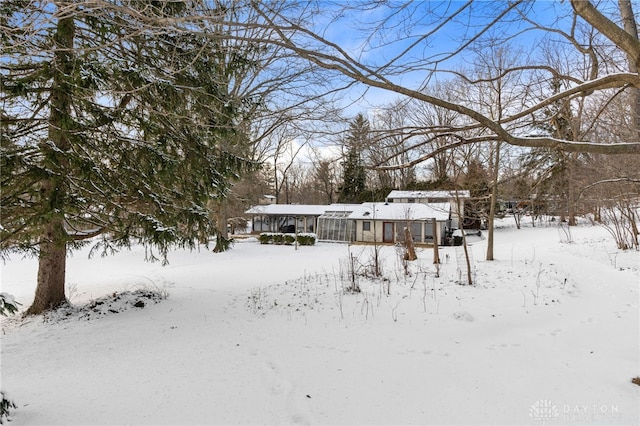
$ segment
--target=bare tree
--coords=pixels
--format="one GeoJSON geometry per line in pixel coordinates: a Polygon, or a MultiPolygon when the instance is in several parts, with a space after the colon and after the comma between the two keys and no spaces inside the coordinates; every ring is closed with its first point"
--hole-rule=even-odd
{"type": "Polygon", "coordinates": [[[368,164],[375,165],[374,172],[376,179],[372,186],[380,188],[388,188],[405,189],[417,180],[415,166],[407,167],[400,167],[393,169],[382,169],[376,166],[385,165],[403,165],[410,161],[410,152],[406,149],[409,142],[399,129],[404,129],[410,125],[409,110],[409,102],[398,100],[374,111],[372,121],[372,130],[373,140],[364,149],[368,164]]]}
{"type": "MultiPolygon", "coordinates": [[[[535,15],[530,2],[516,1],[493,4],[490,8],[481,3],[469,2],[461,4],[457,9],[420,2],[399,4],[382,2],[372,6],[368,3],[352,3],[339,10],[331,10],[335,19],[331,22],[345,25],[342,16],[354,17],[359,11],[376,9],[376,13],[361,13],[360,17],[376,16],[375,21],[360,23],[355,32],[362,35],[361,51],[348,49],[322,35],[329,33],[326,28],[315,32],[316,25],[301,25],[299,20],[285,14],[274,16],[268,4],[255,2],[254,6],[258,9],[269,26],[275,27],[280,38],[273,43],[286,47],[316,65],[358,83],[392,92],[455,112],[466,118],[467,124],[438,131],[443,135],[455,134],[461,143],[494,140],[517,146],[559,149],[568,152],[583,152],[613,154],[640,154],[640,141],[606,144],[595,141],[575,141],[542,135],[525,136],[522,132],[511,130],[512,123],[540,114],[549,105],[555,102],[588,96],[612,88],[622,89],[640,85],[640,77],[637,72],[607,71],[595,67],[587,80],[578,76],[561,74],[540,61],[533,53],[530,58],[532,63],[525,68],[547,72],[548,77],[560,78],[568,83],[566,89],[537,101],[526,103],[512,110],[499,121],[469,106],[432,95],[426,88],[431,80],[442,73],[453,73],[447,67],[447,61],[465,55],[473,43],[502,43],[507,39],[516,40],[519,34],[537,32],[543,36],[569,34],[572,27],[564,28],[562,19],[555,22],[554,26],[546,27],[535,22],[535,15]],[[464,26],[465,34],[452,49],[434,53],[433,57],[423,54],[430,51],[426,46],[433,37],[460,25],[460,21],[477,23],[473,26],[464,26]],[[462,132],[471,128],[482,129],[482,136],[467,138],[462,132]],[[382,48],[390,49],[392,44],[398,54],[384,55],[370,54],[382,48]],[[526,24],[514,35],[508,28],[522,21],[527,16],[526,24]],[[400,76],[414,76],[421,72],[425,78],[415,79],[405,78],[414,84],[402,83],[400,76]]],[[[568,10],[564,4],[552,5],[573,16],[574,20],[590,26],[610,42],[616,51],[629,57],[629,62],[637,64],[640,59],[640,43],[613,20],[590,2],[573,0],[568,10]]],[[[575,44],[573,48],[584,55],[592,55],[594,50],[575,44]]],[[[430,153],[404,165],[413,165],[430,158],[430,153]]]]}
{"type": "MultiPolygon", "coordinates": [[[[429,164],[430,178],[442,185],[447,185],[454,173],[457,154],[459,149],[454,146],[458,140],[453,134],[448,135],[440,133],[438,129],[451,129],[459,123],[459,114],[455,112],[426,103],[414,100],[409,105],[408,117],[414,125],[409,133],[420,133],[416,138],[415,148],[418,156],[431,156],[426,160],[429,164]],[[435,130],[430,133],[430,129],[435,130]]],[[[437,83],[430,87],[431,92],[450,101],[459,100],[460,92],[457,88],[459,84],[459,78],[441,83],[437,83]]]]}
{"type": "Polygon", "coordinates": [[[316,152],[313,167],[313,178],[311,181],[313,189],[318,196],[317,203],[322,204],[331,204],[335,202],[337,192],[339,175],[337,174],[336,160],[327,159],[321,158],[316,152]]]}

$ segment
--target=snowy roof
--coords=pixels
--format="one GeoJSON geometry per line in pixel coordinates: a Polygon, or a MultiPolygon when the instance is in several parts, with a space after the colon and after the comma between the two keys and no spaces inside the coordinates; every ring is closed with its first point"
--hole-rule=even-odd
{"type": "Polygon", "coordinates": [[[359,205],[345,204],[317,205],[295,204],[271,204],[269,205],[261,205],[253,206],[244,213],[249,214],[260,214],[269,215],[292,216],[319,216],[328,211],[350,212],[359,205]]]}
{"type": "Polygon", "coordinates": [[[429,204],[413,203],[363,203],[362,205],[358,205],[349,216],[349,219],[363,219],[388,220],[422,220],[434,218],[437,220],[442,221],[449,219],[450,203],[433,203],[429,204]]]}
{"type": "Polygon", "coordinates": [[[456,197],[456,193],[461,198],[469,198],[471,193],[467,190],[457,190],[447,191],[443,190],[437,191],[426,191],[424,190],[408,191],[393,190],[388,194],[387,199],[406,198],[418,199],[429,198],[442,198],[451,199],[456,197]]]}
{"type": "Polygon", "coordinates": [[[244,213],[248,214],[290,216],[319,216],[331,212],[342,212],[347,213],[349,219],[361,219],[368,218],[380,220],[421,220],[435,218],[440,221],[449,219],[450,203],[432,203],[428,204],[414,203],[380,203],[346,204],[316,205],[286,204],[257,205],[252,207],[244,213]],[[373,210],[375,206],[375,216],[373,210]]]}

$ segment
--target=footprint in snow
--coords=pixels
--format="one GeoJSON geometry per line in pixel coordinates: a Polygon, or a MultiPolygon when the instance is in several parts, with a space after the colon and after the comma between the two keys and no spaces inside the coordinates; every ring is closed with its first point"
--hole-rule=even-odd
{"type": "Polygon", "coordinates": [[[282,396],[285,401],[289,419],[286,423],[295,424],[313,424],[314,422],[310,421],[304,406],[310,396],[298,392],[293,382],[284,377],[277,363],[271,360],[266,360],[263,365],[264,376],[267,386],[274,395],[282,396]]]}
{"type": "Polygon", "coordinates": [[[467,312],[463,311],[453,313],[453,318],[457,320],[469,322],[473,322],[474,321],[474,317],[470,314],[467,312]]]}
{"type": "Polygon", "coordinates": [[[548,335],[556,337],[557,336],[565,330],[562,329],[556,329],[554,330],[547,334],[548,333],[540,333],[537,335],[542,336],[548,335]]]}
{"type": "Polygon", "coordinates": [[[492,350],[501,349],[514,348],[521,347],[522,345],[518,343],[512,344],[503,343],[501,344],[494,344],[487,347],[487,349],[492,350]]]}

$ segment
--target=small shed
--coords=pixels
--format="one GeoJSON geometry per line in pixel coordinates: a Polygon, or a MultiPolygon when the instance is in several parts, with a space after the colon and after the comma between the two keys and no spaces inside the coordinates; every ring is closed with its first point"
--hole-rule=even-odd
{"type": "Polygon", "coordinates": [[[371,242],[392,243],[404,241],[404,229],[408,228],[411,232],[412,238],[415,243],[435,243],[441,245],[445,243],[445,237],[451,228],[451,203],[433,203],[429,204],[415,203],[388,203],[364,203],[356,207],[348,217],[353,223],[353,242],[371,242]],[[433,226],[434,219],[436,224],[435,230],[433,226]]]}

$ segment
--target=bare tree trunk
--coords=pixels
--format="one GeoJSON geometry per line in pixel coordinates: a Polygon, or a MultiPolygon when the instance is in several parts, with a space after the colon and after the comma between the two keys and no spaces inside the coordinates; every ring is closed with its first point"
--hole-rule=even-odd
{"type": "Polygon", "coordinates": [[[228,228],[228,200],[226,197],[222,199],[214,202],[214,208],[215,210],[214,215],[216,227],[216,243],[213,249],[213,252],[218,253],[228,250],[230,244],[228,228]]]}
{"type": "Polygon", "coordinates": [[[469,254],[468,247],[464,230],[462,230],[463,249],[464,249],[466,265],[467,267],[467,284],[469,285],[473,285],[473,281],[471,267],[470,259],[469,254]]]}
{"type": "Polygon", "coordinates": [[[228,239],[229,235],[228,228],[228,198],[225,197],[218,202],[218,209],[217,213],[216,222],[218,229],[219,234],[224,238],[228,239]]]}
{"type": "MultiPolygon", "coordinates": [[[[376,208],[374,203],[373,211],[373,215],[374,237],[374,255],[373,253],[374,259],[374,270],[373,272],[374,276],[378,277],[382,275],[380,264],[380,247],[378,243],[377,236],[377,229],[376,225],[377,221],[375,212],[376,208]]],[[[384,229],[383,232],[384,234],[384,229]]]]}
{"type": "Polygon", "coordinates": [[[405,259],[405,260],[412,261],[417,259],[417,256],[415,250],[411,233],[408,227],[405,227],[404,231],[406,248],[405,259]]]}
{"type": "Polygon", "coordinates": [[[594,221],[599,223],[600,221],[601,223],[601,210],[600,201],[598,200],[596,201],[596,205],[594,208],[594,221]]]}
{"type": "Polygon", "coordinates": [[[57,308],[66,302],[65,291],[66,255],[66,246],[65,242],[66,233],[63,226],[63,219],[59,217],[52,220],[48,225],[43,239],[40,244],[39,265],[37,279],[37,286],[34,301],[27,311],[27,315],[36,315],[48,310],[57,308]]]}
{"type": "Polygon", "coordinates": [[[432,228],[433,238],[434,252],[433,250],[434,258],[433,263],[436,264],[440,264],[439,251],[439,247],[437,227],[437,222],[435,218],[433,218],[432,221],[432,228]]]}
{"type": "MultiPolygon", "coordinates": [[[[467,243],[466,239],[466,235],[462,226],[460,228],[462,235],[462,240],[465,257],[465,260],[467,268],[467,285],[473,285],[473,282],[471,269],[471,265],[467,243]]],[[[461,208],[461,203],[457,189],[455,192],[456,202],[458,209],[458,219],[460,224],[462,224],[464,219],[461,213],[462,209],[461,208]]]]}
{"type": "Polygon", "coordinates": [[[629,221],[633,243],[637,251],[640,248],[639,241],[640,232],[638,226],[636,218],[637,214],[636,214],[634,209],[627,202],[627,208],[626,206],[627,211],[626,215],[629,221]]]}
{"type": "Polygon", "coordinates": [[[274,180],[275,203],[280,205],[280,199],[281,183],[279,183],[278,176],[277,164],[274,164],[273,176],[274,180]]]}
{"type": "MultiPolygon", "coordinates": [[[[623,22],[624,30],[637,41],[638,39],[638,31],[636,21],[630,0],[618,0],[620,13],[623,22]]],[[[632,129],[636,138],[640,138],[640,88],[631,86],[627,89],[631,91],[631,109],[630,113],[632,129]]],[[[632,56],[628,54],[629,72],[638,73],[638,65],[634,60],[632,56]]]]}
{"type": "MultiPolygon", "coordinates": [[[[65,183],[54,173],[41,186],[41,197],[48,202],[50,211],[48,222],[44,225],[43,234],[40,241],[39,263],[36,292],[34,301],[27,311],[27,315],[36,315],[50,309],[55,309],[65,302],[66,245],[68,236],[64,228],[64,216],[59,205],[64,198],[65,183]]],[[[49,118],[48,140],[44,144],[42,151],[45,155],[45,167],[58,168],[65,160],[62,153],[70,149],[70,130],[71,96],[72,88],[68,80],[73,73],[74,66],[72,50],[75,36],[75,23],[72,16],[59,19],[54,37],[55,47],[54,61],[57,65],[51,91],[51,110],[49,118]]]]}
{"type": "MultiPolygon", "coordinates": [[[[567,180],[568,188],[568,226],[577,226],[576,217],[576,202],[577,202],[575,194],[575,168],[577,160],[577,153],[570,153],[568,156],[568,163],[567,167],[568,171],[568,182],[567,180]]],[[[532,210],[532,216],[534,213],[532,210]]]]}
{"type": "Polygon", "coordinates": [[[490,207],[487,227],[488,233],[486,260],[490,261],[494,260],[494,232],[495,210],[497,199],[497,193],[500,153],[501,142],[496,143],[493,169],[492,190],[490,200],[490,207]]]}

